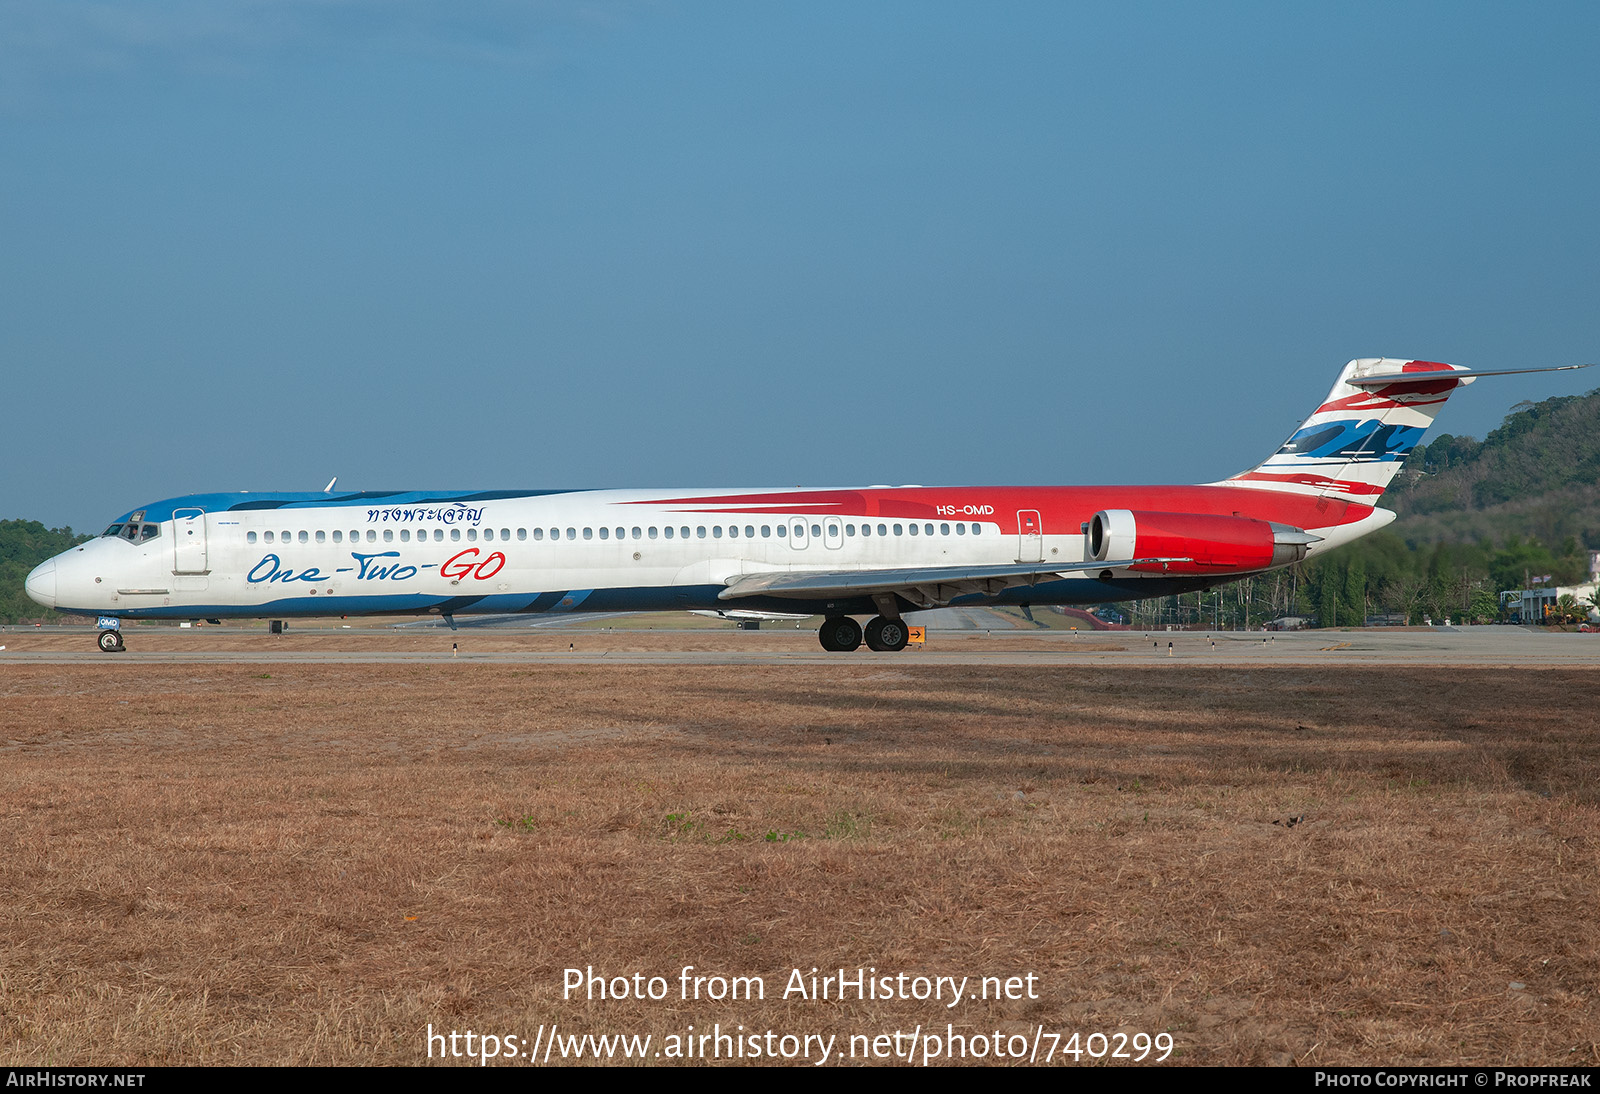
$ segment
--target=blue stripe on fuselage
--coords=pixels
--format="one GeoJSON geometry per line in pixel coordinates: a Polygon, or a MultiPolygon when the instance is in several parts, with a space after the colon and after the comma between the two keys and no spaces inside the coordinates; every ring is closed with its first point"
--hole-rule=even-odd
{"type": "Polygon", "coordinates": [[[319,509],[359,506],[366,504],[385,507],[411,505],[472,505],[492,501],[539,497],[578,492],[572,490],[553,489],[547,490],[495,491],[419,491],[397,492],[369,491],[331,494],[317,493],[263,493],[253,492],[197,494],[163,500],[128,512],[117,519],[117,523],[125,523],[135,512],[143,512],[145,521],[158,522],[172,519],[175,510],[198,508],[210,513],[288,509],[319,509]]]}

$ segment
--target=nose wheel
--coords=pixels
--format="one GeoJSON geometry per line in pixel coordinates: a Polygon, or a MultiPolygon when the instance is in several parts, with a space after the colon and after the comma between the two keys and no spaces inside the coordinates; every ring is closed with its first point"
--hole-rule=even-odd
{"type": "Polygon", "coordinates": [[[97,642],[101,651],[109,653],[122,652],[125,648],[123,639],[119,630],[103,630],[99,632],[97,642]]]}

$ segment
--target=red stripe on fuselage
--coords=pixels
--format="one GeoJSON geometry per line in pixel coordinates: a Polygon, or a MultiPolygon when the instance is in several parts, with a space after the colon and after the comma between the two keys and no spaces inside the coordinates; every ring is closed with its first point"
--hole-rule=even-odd
{"type": "Polygon", "coordinates": [[[1235,480],[1278,482],[1330,490],[1356,495],[1379,496],[1388,488],[1367,483],[1329,479],[1323,476],[1307,474],[1272,474],[1252,471],[1236,476],[1235,480]]]}
{"type": "MultiPolygon", "coordinates": [[[[1328,527],[1363,520],[1374,507],[1342,499],[1252,488],[1192,486],[1102,487],[1056,486],[1032,487],[941,487],[777,492],[694,496],[625,502],[684,512],[749,515],[758,518],[790,514],[801,515],[950,521],[975,520],[997,524],[1007,533],[1018,527],[1018,513],[1038,511],[1043,534],[1051,535],[1078,534],[1081,525],[1103,509],[1119,509],[1248,517],[1279,522],[1301,528],[1328,527]]],[[[1374,491],[1368,484],[1331,482],[1328,487],[1350,493],[1374,491]]],[[[1305,476],[1284,476],[1280,481],[1298,482],[1308,477],[1317,486],[1329,481],[1305,476]]],[[[1252,473],[1247,477],[1272,480],[1277,477],[1252,473]]]]}

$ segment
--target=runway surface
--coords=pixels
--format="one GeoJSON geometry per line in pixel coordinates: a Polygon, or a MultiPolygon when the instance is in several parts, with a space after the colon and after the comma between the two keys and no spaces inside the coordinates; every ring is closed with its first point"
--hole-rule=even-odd
{"type": "Polygon", "coordinates": [[[1555,633],[1505,626],[1471,628],[1334,630],[1281,633],[1191,632],[930,631],[927,646],[896,653],[831,653],[821,650],[812,631],[578,630],[560,633],[401,631],[391,628],[300,630],[276,637],[257,630],[134,628],[127,631],[127,651],[107,655],[94,648],[92,630],[81,628],[0,631],[0,664],[296,663],[317,664],[395,664],[452,661],[516,664],[589,664],[710,665],[892,662],[901,665],[1145,665],[1168,663],[1190,666],[1351,665],[1566,667],[1600,665],[1600,634],[1555,633]]]}

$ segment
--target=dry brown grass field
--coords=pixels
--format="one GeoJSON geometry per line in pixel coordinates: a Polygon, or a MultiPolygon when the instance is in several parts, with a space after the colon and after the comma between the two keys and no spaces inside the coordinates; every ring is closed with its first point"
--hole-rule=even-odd
{"type": "Polygon", "coordinates": [[[553,1023],[568,1033],[682,1034],[713,1029],[838,1036],[831,1062],[850,1062],[848,1037],[914,1030],[1017,1036],[1170,1032],[1178,1064],[1600,1064],[1600,753],[1595,676],[1577,671],[1149,667],[1060,669],[942,666],[864,656],[831,664],[691,666],[440,664],[10,664],[0,671],[0,1063],[36,1065],[428,1063],[427,1028],[528,1037],[553,1023]],[[1035,976],[1038,999],[938,1001],[782,998],[792,968],[936,977],[1035,976]],[[664,1001],[563,999],[563,969],[590,966],[608,976],[661,975],[672,991],[664,1001]],[[765,1000],[680,1000],[680,969],[765,978],[765,1000]]]}

